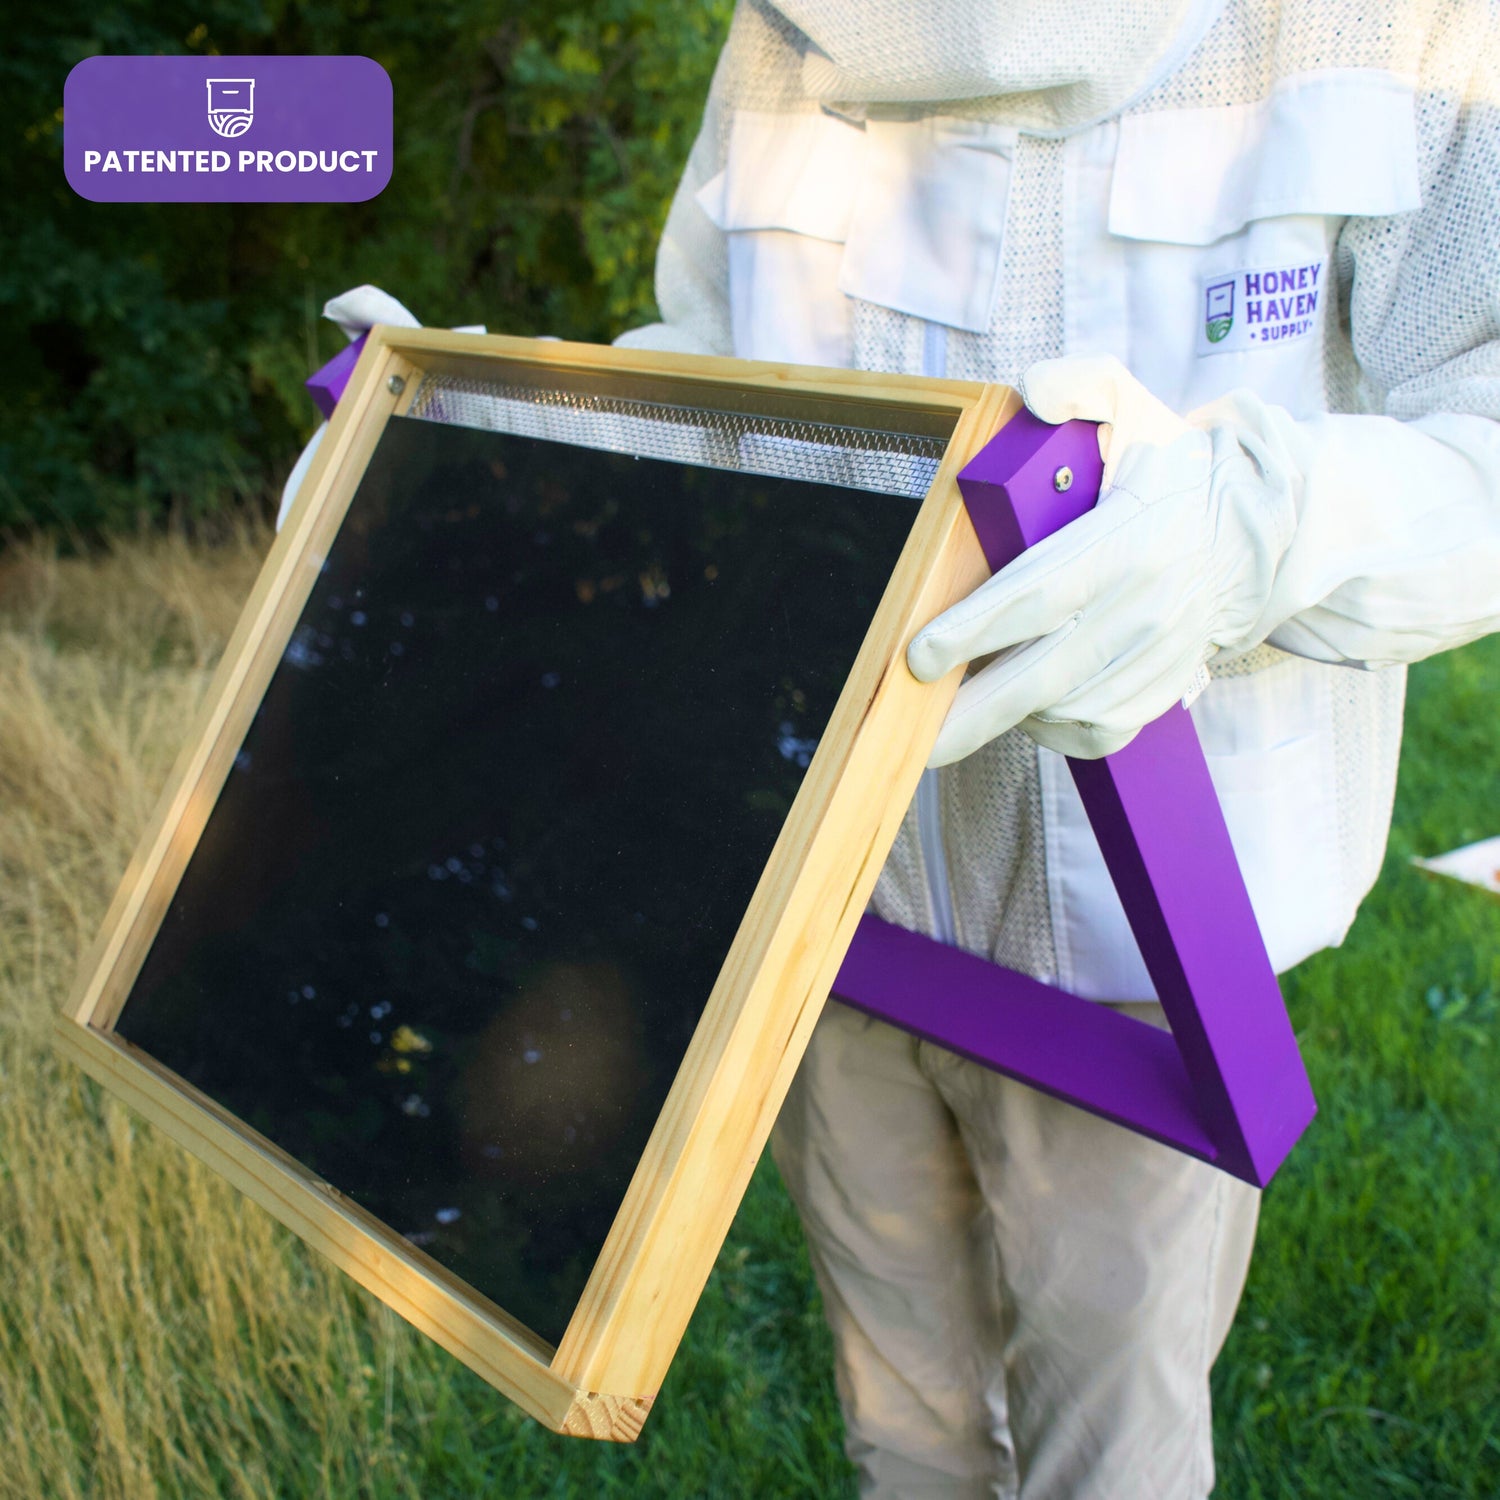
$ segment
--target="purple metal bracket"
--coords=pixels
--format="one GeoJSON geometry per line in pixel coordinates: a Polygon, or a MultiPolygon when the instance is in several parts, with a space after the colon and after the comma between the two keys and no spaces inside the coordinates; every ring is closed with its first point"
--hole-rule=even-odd
{"type": "MultiPolygon", "coordinates": [[[[1316,1112],[1315,1101],[1249,900],[1191,717],[1180,705],[1146,727],[1125,749],[1100,760],[1068,759],[1071,772],[1172,1031],[1168,1033],[868,915],[864,917],[832,991],[847,1003],[990,1067],[1201,1159],[1258,1187],[1268,1182],[1316,1112]]],[[[994,571],[1093,506],[1103,477],[1094,424],[1077,422],[1051,427],[1023,410],[963,470],[958,481],[986,557],[994,571]],[[1056,477],[1071,468],[1072,483],[1059,490],[1056,477]]]]}
{"type": "Polygon", "coordinates": [[[349,381],[368,337],[368,333],[362,334],[305,381],[305,385],[315,405],[326,421],[331,418],[337,403],[349,381]]]}

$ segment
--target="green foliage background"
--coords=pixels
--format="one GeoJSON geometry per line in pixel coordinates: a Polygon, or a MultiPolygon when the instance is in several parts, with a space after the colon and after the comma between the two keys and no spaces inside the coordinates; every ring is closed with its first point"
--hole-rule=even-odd
{"type": "Polygon", "coordinates": [[[653,0],[352,0],[212,0],[193,6],[165,0],[55,0],[47,6],[10,6],[0,26],[0,89],[6,145],[0,153],[0,313],[9,334],[0,387],[0,528],[90,533],[169,513],[198,517],[231,503],[267,504],[316,421],[301,381],[343,342],[318,316],[324,299],[365,280],[385,287],[431,325],[482,322],[495,331],[603,340],[652,317],[651,269],[662,220],[694,135],[731,0],[675,5],[653,0]],[[90,54],[368,54],[385,66],[395,86],[395,170],[387,191],[364,205],[102,205],[76,198],[63,177],[61,100],[68,70],[90,54]]]}

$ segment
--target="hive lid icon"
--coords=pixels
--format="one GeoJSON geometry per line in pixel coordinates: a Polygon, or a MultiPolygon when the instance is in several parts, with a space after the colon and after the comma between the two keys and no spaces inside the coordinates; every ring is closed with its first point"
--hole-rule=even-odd
{"type": "Polygon", "coordinates": [[[210,78],[206,80],[208,95],[207,115],[210,125],[217,134],[228,139],[235,139],[247,132],[253,122],[255,80],[250,78],[210,78]]]}
{"type": "Polygon", "coordinates": [[[1205,332],[1210,343],[1219,343],[1227,336],[1233,326],[1234,316],[1234,279],[1210,285],[1206,290],[1205,332]]]}

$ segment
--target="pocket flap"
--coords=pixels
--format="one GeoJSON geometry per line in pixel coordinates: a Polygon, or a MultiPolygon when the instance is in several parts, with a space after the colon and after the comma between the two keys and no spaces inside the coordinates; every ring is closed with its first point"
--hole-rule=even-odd
{"type": "Polygon", "coordinates": [[[934,323],[974,332],[987,331],[997,294],[1011,165],[1018,133],[1012,127],[931,116],[911,123],[869,120],[862,178],[851,221],[839,284],[846,294],[934,323]]]}
{"type": "Polygon", "coordinates": [[[1296,214],[1371,216],[1407,212],[1420,206],[1414,91],[1411,81],[1389,72],[1350,69],[1301,74],[1281,81],[1265,100],[1246,105],[1160,111],[1123,118],[1107,221],[1112,235],[1202,246],[1236,232],[1251,220],[1296,214]]]}
{"type": "Polygon", "coordinates": [[[783,230],[841,243],[845,240],[865,152],[865,131],[828,114],[788,115],[739,110],[732,118],[726,168],[701,188],[696,198],[714,224],[725,231],[783,230]]]}

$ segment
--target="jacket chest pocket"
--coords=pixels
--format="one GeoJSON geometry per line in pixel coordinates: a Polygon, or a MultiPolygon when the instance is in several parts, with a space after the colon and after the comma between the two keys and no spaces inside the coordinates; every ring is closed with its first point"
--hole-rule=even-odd
{"type": "Polygon", "coordinates": [[[848,366],[852,347],[852,325],[847,298],[839,291],[838,280],[866,144],[863,130],[823,114],[789,115],[738,112],[733,116],[726,167],[700,190],[697,200],[711,221],[725,233],[733,348],[738,357],[830,366],[848,366]]]}
{"type": "Polygon", "coordinates": [[[988,328],[998,290],[1001,252],[1015,131],[984,123],[939,117],[900,122],[871,120],[861,128],[829,115],[778,115],[741,111],[732,120],[726,168],[697,194],[706,215],[725,233],[734,352],[742,357],[844,366],[853,359],[853,304],[861,300],[934,324],[981,333],[988,328]]]}
{"type": "Polygon", "coordinates": [[[1346,216],[1389,216],[1420,205],[1412,86],[1394,75],[1364,70],[1334,70],[1284,79],[1266,99],[1248,105],[1152,112],[1109,123],[1070,142],[1067,155],[1069,226],[1076,239],[1065,273],[1065,324],[1068,353],[1114,352],[1167,404],[1183,412],[1244,386],[1302,416],[1325,409],[1324,357],[1329,337],[1342,337],[1333,258],[1337,234],[1346,216]]]}

